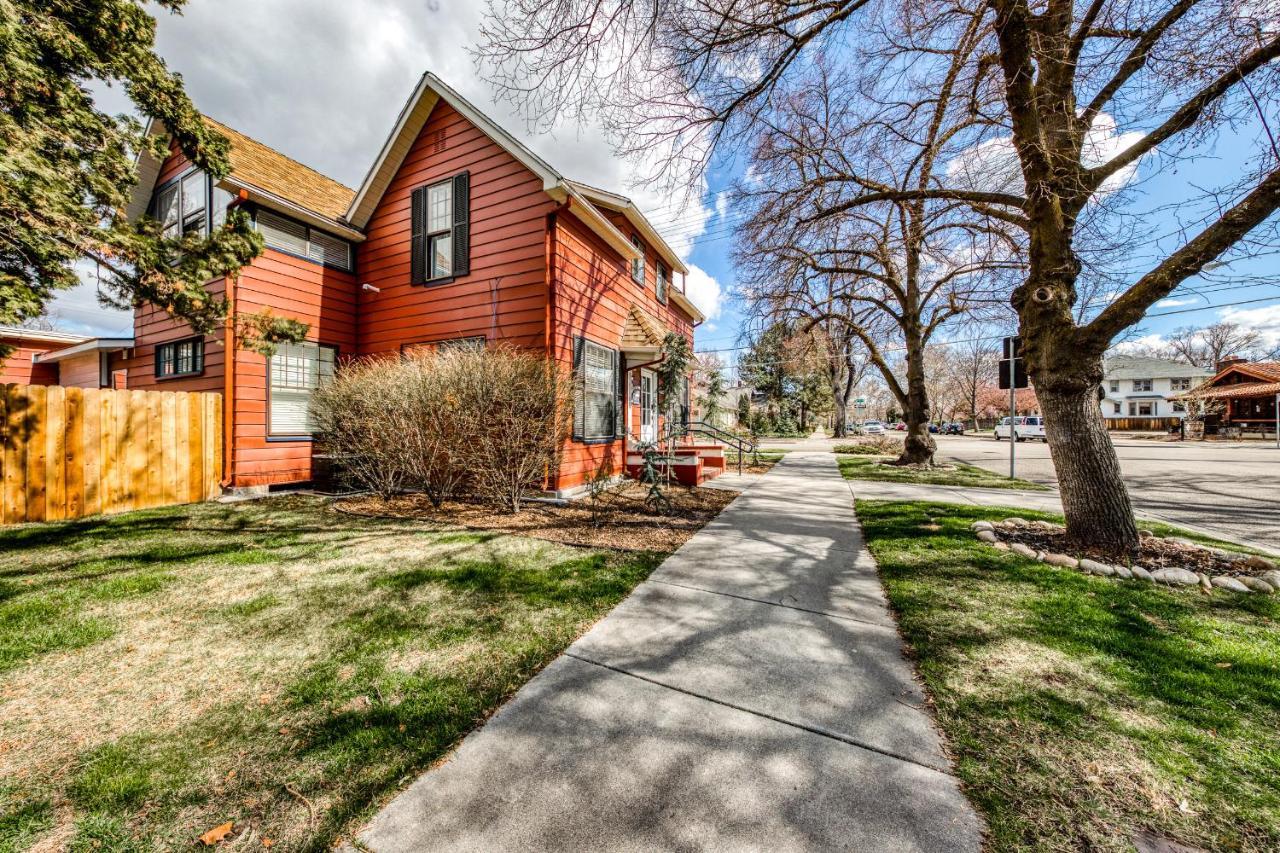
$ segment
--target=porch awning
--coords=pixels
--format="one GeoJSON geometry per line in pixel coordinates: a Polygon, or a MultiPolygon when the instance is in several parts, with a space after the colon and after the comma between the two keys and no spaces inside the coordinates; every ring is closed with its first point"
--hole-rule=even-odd
{"type": "Polygon", "coordinates": [[[633,303],[628,313],[621,340],[620,349],[629,356],[651,359],[656,358],[664,340],[667,330],[658,320],[645,312],[633,303]]]}
{"type": "Polygon", "coordinates": [[[1170,398],[1174,400],[1189,399],[1223,399],[1257,397],[1265,396],[1272,397],[1280,393],[1280,382],[1260,383],[1242,383],[1230,385],[1202,387],[1170,398]]]}

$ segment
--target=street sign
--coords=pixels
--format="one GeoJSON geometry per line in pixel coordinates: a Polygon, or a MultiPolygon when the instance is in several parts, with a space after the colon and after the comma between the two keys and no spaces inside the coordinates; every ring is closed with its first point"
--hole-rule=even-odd
{"type": "Polygon", "coordinates": [[[868,406],[867,398],[861,396],[854,399],[853,404],[853,408],[856,410],[866,410],[868,406]]]}
{"type": "Polygon", "coordinates": [[[1015,336],[1003,338],[1003,357],[999,362],[998,385],[1000,389],[1005,390],[1029,387],[1028,379],[1024,360],[1021,356],[1021,342],[1020,337],[1015,336]]]}
{"type": "Polygon", "coordinates": [[[1029,387],[1028,379],[1024,360],[1021,355],[1021,341],[1019,336],[1010,336],[1003,339],[1003,357],[999,363],[998,383],[1000,389],[1007,389],[1009,393],[1009,412],[1010,478],[1014,479],[1016,475],[1017,413],[1016,400],[1016,389],[1029,387]]]}

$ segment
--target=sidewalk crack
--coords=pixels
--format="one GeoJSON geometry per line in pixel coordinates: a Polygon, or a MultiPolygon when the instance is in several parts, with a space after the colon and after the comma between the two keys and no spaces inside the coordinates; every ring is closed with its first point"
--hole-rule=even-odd
{"type": "Polygon", "coordinates": [[[953,774],[943,769],[868,743],[818,727],[796,722],[763,712],[745,707],[673,685],[589,658],[567,650],[564,655],[584,663],[595,666],[666,689],[699,699],[836,741],[906,763],[914,765],[951,778],[956,778],[953,774]]]}

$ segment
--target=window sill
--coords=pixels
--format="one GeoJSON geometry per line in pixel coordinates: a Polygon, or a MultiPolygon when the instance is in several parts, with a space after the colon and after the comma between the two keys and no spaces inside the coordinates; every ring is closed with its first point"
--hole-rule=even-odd
{"type": "Polygon", "coordinates": [[[615,435],[609,437],[589,438],[575,437],[571,440],[581,444],[591,445],[610,444],[621,440],[623,438],[615,435]]]}
{"type": "Polygon", "coordinates": [[[449,276],[433,279],[429,279],[421,283],[419,286],[430,287],[445,285],[452,283],[456,280],[457,276],[449,276]]]}
{"type": "Polygon", "coordinates": [[[204,370],[190,372],[177,374],[170,374],[162,376],[155,376],[155,381],[159,382],[196,377],[204,375],[204,370]]]}
{"type": "Polygon", "coordinates": [[[315,436],[308,434],[300,435],[268,435],[265,441],[274,443],[285,442],[305,442],[310,443],[315,441],[315,436]]]}

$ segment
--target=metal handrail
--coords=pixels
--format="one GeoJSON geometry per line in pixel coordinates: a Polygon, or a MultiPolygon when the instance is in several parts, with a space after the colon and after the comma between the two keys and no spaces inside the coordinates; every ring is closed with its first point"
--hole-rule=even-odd
{"type": "Polygon", "coordinates": [[[666,436],[658,441],[687,436],[691,433],[698,433],[711,437],[724,444],[735,448],[738,452],[738,474],[742,474],[744,456],[748,453],[754,453],[758,451],[757,443],[753,437],[748,441],[740,436],[703,421],[684,421],[674,428],[669,430],[666,436]]]}

